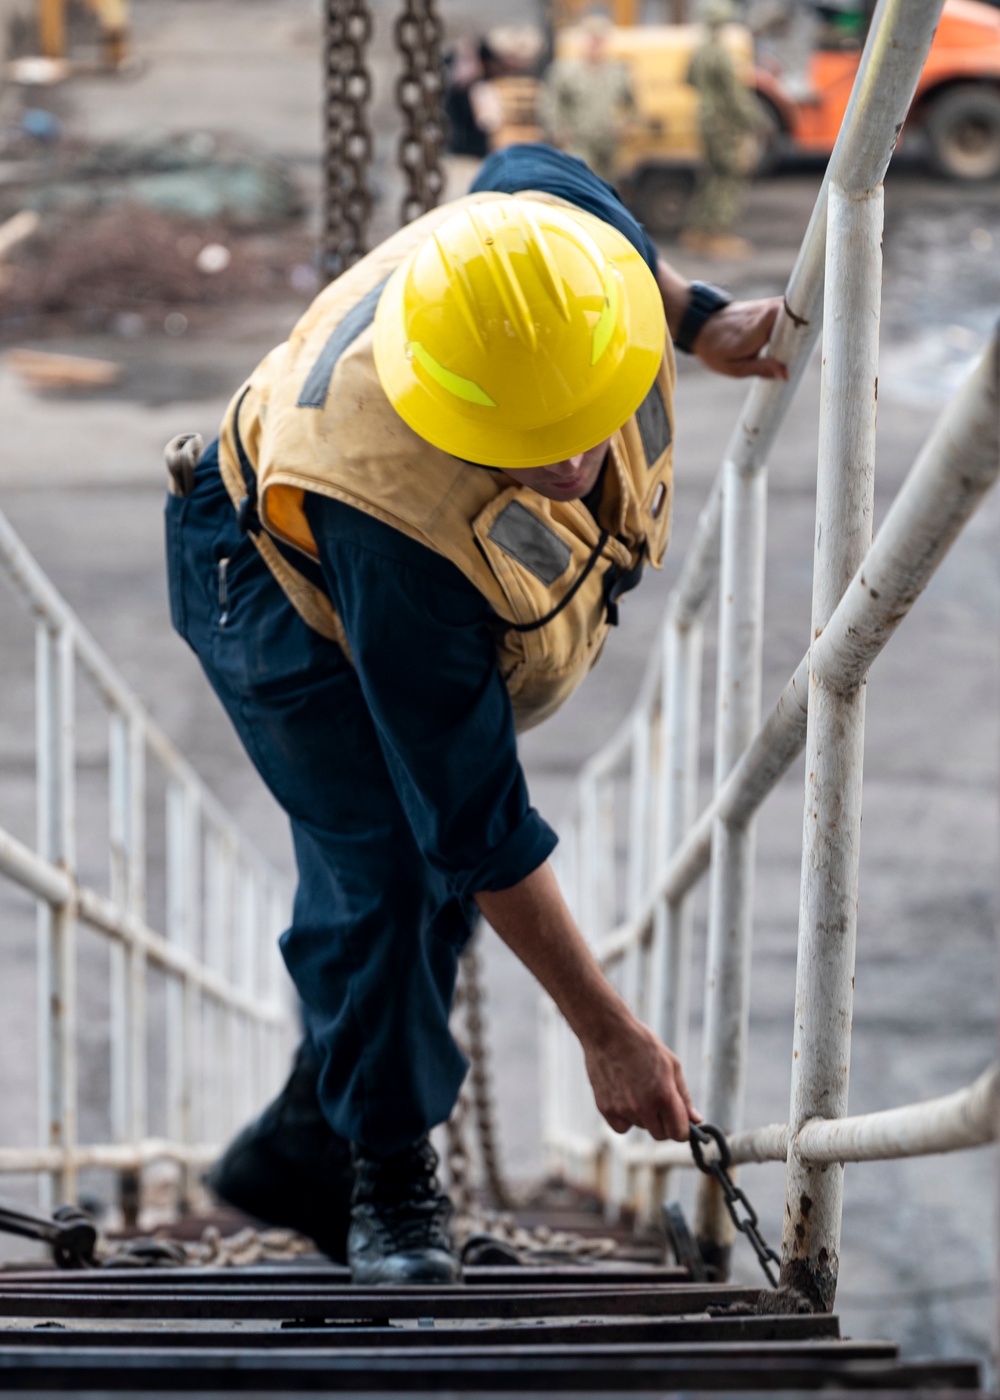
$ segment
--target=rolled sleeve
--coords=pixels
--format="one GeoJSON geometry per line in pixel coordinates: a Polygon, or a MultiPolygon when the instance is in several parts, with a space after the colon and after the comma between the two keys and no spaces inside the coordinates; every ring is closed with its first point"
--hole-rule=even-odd
{"type": "Polygon", "coordinates": [[[395,787],[419,846],[430,864],[443,873],[457,895],[509,888],[544,863],[556,845],[555,832],[531,806],[518,756],[510,698],[499,671],[488,603],[454,565],[396,530],[340,502],[312,495],[306,505],[327,586],[343,624],[357,673],[395,787]]]}

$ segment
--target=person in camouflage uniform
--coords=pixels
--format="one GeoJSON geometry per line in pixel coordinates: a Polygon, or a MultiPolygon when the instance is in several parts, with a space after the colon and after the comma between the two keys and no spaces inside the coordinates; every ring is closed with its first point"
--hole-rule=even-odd
{"type": "Polygon", "coordinates": [[[761,118],[755,99],[739,77],[733,59],[721,41],[721,27],[739,18],[733,0],[706,0],[701,11],[709,32],[705,41],[694,54],[687,79],[700,96],[699,122],[704,151],[704,165],[681,242],[696,251],[723,256],[743,256],[750,252],[750,244],[731,233],[741,211],[747,181],[755,166],[761,118]]]}
{"type": "Polygon", "coordinates": [[[542,123],[552,144],[582,159],[598,177],[611,183],[614,176],[617,151],[622,135],[636,115],[635,101],[626,67],[608,56],[608,43],[612,26],[605,16],[594,14],[583,20],[585,49],[583,58],[557,60],[552,66],[541,94],[542,123]]]}

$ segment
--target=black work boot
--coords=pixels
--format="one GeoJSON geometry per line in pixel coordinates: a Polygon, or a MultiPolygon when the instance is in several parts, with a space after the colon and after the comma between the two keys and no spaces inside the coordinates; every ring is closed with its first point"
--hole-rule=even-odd
{"type": "Polygon", "coordinates": [[[450,1284],[458,1281],[461,1265],[453,1252],[449,1229],[452,1207],[448,1197],[440,1192],[435,1172],[439,1160],[426,1135],[404,1151],[382,1158],[368,1156],[356,1144],[353,1149],[355,1178],[348,1243],[348,1258],[354,1284],[369,1285],[396,1284],[450,1284]]]}
{"type": "Polygon", "coordinates": [[[291,1075],[280,1094],[259,1117],[242,1130],[204,1177],[207,1185],[223,1201],[266,1224],[293,1229],[307,1236],[336,1263],[347,1262],[347,1237],[354,1174],[348,1142],[333,1131],[321,1111],[316,1091],[321,1060],[307,1041],[297,1051],[291,1075]]]}

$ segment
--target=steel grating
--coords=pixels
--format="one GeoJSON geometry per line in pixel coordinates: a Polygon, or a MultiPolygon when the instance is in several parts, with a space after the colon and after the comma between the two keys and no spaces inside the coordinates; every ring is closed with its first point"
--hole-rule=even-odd
{"type": "Polygon", "coordinates": [[[463,1286],[450,1288],[355,1289],[337,1267],[297,1264],[234,1269],[153,1269],[60,1273],[49,1269],[0,1274],[0,1390],[87,1394],[199,1393],[207,1397],[237,1393],[440,1394],[468,1397],[508,1393],[578,1395],[715,1391],[741,1394],[825,1390],[976,1392],[980,1382],[977,1365],[967,1362],[903,1363],[893,1342],[842,1339],[836,1315],[757,1313],[761,1290],[730,1285],[692,1285],[678,1269],[645,1269],[634,1265],[469,1268],[463,1286]]]}

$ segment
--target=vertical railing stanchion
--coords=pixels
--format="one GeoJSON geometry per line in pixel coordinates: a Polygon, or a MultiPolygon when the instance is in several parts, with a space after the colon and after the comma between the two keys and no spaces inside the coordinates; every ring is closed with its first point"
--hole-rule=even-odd
{"type": "Polygon", "coordinates": [[[592,942],[601,930],[597,915],[601,900],[599,887],[600,863],[597,850],[600,830],[598,781],[589,775],[584,781],[580,799],[579,835],[577,855],[577,877],[578,901],[575,917],[585,937],[592,942]]]}
{"type": "MultiPolygon", "coordinates": [[[[146,991],[146,959],[142,948],[133,943],[112,945],[110,952],[111,1093],[111,1121],[113,1141],[138,1146],[146,1136],[147,1060],[146,991]]],[[[141,720],[114,707],[109,715],[110,892],[112,901],[138,922],[145,922],[145,741],[141,720]]],[[[126,1204],[139,1200],[134,1171],[123,1172],[119,1195],[126,1204]]]]}
{"type": "Polygon", "coordinates": [[[595,890],[594,931],[598,935],[615,924],[620,914],[618,899],[618,853],[616,835],[616,778],[614,773],[600,775],[595,785],[596,834],[595,851],[595,890]]]}
{"type": "Polygon", "coordinates": [[[652,800],[652,739],[650,714],[640,710],[632,717],[629,800],[627,869],[625,918],[633,918],[639,910],[650,874],[652,800]]]}
{"type": "MultiPolygon", "coordinates": [[[[195,955],[200,903],[200,887],[198,863],[200,811],[196,793],[184,782],[173,780],[168,784],[166,813],[167,831],[167,938],[187,954],[195,955]]],[[[187,974],[167,980],[167,1117],[169,1137],[190,1148],[199,1124],[195,1100],[196,1068],[198,1061],[196,1040],[199,993],[196,985],[187,974]]],[[[181,1201],[185,1208],[191,1199],[191,1168],[185,1164],[182,1174],[181,1201]]]]}
{"type": "MultiPolygon", "coordinates": [[[[237,868],[236,910],[237,918],[234,933],[234,948],[236,963],[233,973],[235,983],[252,999],[256,990],[254,952],[260,932],[261,899],[258,882],[254,872],[242,862],[237,868]]],[[[253,1027],[249,1018],[241,1011],[236,1018],[235,1035],[237,1061],[235,1094],[238,1122],[244,1122],[259,1105],[254,1102],[254,1058],[255,1052],[253,1027]]]]}
{"type": "MultiPolygon", "coordinates": [[[[75,660],[72,633],[66,628],[54,630],[43,620],[36,628],[36,728],[38,784],[37,841],[39,854],[75,875],[75,660]]],[[[39,904],[38,921],[39,1102],[41,1142],[69,1153],[76,1140],[76,983],[75,911],[71,905],[39,904]]],[[[75,1169],[68,1155],[63,1165],[49,1176],[40,1178],[42,1208],[75,1198],[75,1169]]]]}
{"type": "MultiPolygon", "coordinates": [[[[842,694],[821,683],[810,668],[797,974],[789,1128],[791,1138],[810,1117],[841,1117],[847,1109],[855,962],[866,685],[842,694]]],[[[864,195],[830,186],[811,637],[819,637],[864,558],[872,539],[883,207],[882,183],[864,195]]],[[[828,1310],[832,1308],[838,1275],[843,1179],[842,1165],[806,1166],[790,1151],[788,1158],[782,1276],[828,1310]]]]}
{"type": "MultiPolygon", "coordinates": [[[[145,869],[146,865],[145,798],[145,737],[142,721],[134,715],[129,717],[127,731],[128,753],[128,823],[127,912],[136,923],[146,923],[145,869]]],[[[133,941],[128,950],[131,1019],[130,1030],[130,1095],[129,1116],[131,1141],[137,1145],[146,1137],[148,1130],[147,1100],[148,1096],[147,977],[146,955],[142,947],[133,941]]]]}
{"type": "MultiPolygon", "coordinates": [[[[697,816],[700,711],[703,627],[698,620],[684,627],[671,613],[666,620],[663,643],[663,679],[662,750],[657,797],[657,849],[655,867],[658,872],[678,846],[697,816]]],[[[659,899],[656,910],[651,959],[651,991],[652,1025],[661,1039],[686,1063],[688,1034],[693,913],[690,891],[675,901],[659,899]]],[[[665,1169],[656,1174],[652,1212],[669,1190],[669,1172],[665,1169]]]]}
{"type": "MultiPolygon", "coordinates": [[[[128,1041],[129,1029],[127,951],[123,944],[114,941],[109,947],[109,1027],[111,1140],[117,1144],[127,1143],[129,1131],[129,1070],[128,1041]]],[[[129,845],[128,839],[128,741],[125,717],[119,709],[113,708],[109,715],[109,894],[115,904],[125,906],[128,896],[129,845]]]]}
{"type": "MultiPolygon", "coordinates": [[[[668,618],[664,649],[665,747],[659,785],[657,827],[659,847],[656,860],[659,869],[675,851],[697,815],[700,709],[703,630],[700,621],[684,628],[668,618]]],[[[687,1049],[692,913],[689,893],[674,902],[665,901],[662,918],[662,935],[655,940],[652,974],[655,1028],[659,1036],[684,1061],[687,1049]]]]}
{"type": "MultiPolygon", "coordinates": [[[[716,819],[713,827],[705,1001],[702,1103],[707,1118],[728,1133],[738,1127],[741,1120],[749,1013],[749,971],[752,931],[755,837],[754,818],[738,828],[716,819]]],[[[714,784],[718,788],[751,740],[760,720],[767,476],[762,463],[743,471],[731,456],[724,466],[719,641],[714,784]]],[[[732,1239],[732,1225],[716,1182],[705,1177],[699,1182],[695,1222],[696,1237],[708,1262],[726,1272],[732,1239]]]]}

